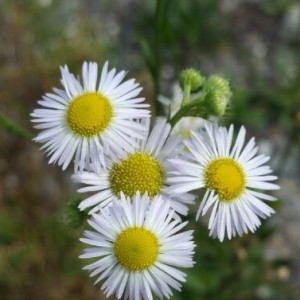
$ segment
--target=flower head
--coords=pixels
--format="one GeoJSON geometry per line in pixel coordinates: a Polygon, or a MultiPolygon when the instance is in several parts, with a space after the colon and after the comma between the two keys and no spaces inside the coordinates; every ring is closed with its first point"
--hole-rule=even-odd
{"type": "Polygon", "coordinates": [[[188,211],[187,204],[193,203],[194,196],[190,194],[178,195],[173,195],[171,190],[166,183],[170,171],[172,171],[172,165],[167,160],[175,156],[181,148],[181,139],[175,135],[170,135],[171,127],[165,120],[159,120],[150,133],[149,129],[144,140],[139,142],[133,151],[121,151],[116,155],[111,157],[105,170],[97,170],[96,164],[93,171],[85,172],[78,172],[73,175],[73,179],[77,182],[89,185],[80,189],[79,192],[97,192],[81,202],[79,206],[81,210],[92,207],[95,207],[89,212],[92,213],[107,205],[114,199],[119,197],[122,191],[127,197],[133,197],[138,191],[142,194],[147,192],[150,198],[160,194],[169,201],[171,206],[177,213],[185,215],[188,211]]]}
{"type": "Polygon", "coordinates": [[[257,155],[257,148],[253,137],[244,147],[246,130],[242,126],[234,144],[233,141],[233,125],[228,128],[213,126],[206,126],[206,130],[199,133],[193,132],[192,137],[190,141],[186,141],[185,145],[189,151],[183,152],[181,159],[173,159],[172,161],[177,169],[173,177],[168,179],[169,184],[173,184],[172,188],[174,193],[180,193],[187,192],[192,190],[204,188],[206,191],[198,210],[196,218],[198,218],[200,214],[205,215],[209,209],[212,208],[208,226],[210,230],[210,235],[217,237],[222,241],[226,232],[229,239],[237,234],[240,235],[249,231],[254,232],[261,223],[259,218],[265,218],[274,213],[273,209],[263,202],[263,200],[270,201],[277,200],[273,197],[258,190],[277,190],[279,186],[271,182],[277,179],[277,177],[269,174],[273,171],[265,164],[270,158],[264,155],[257,155]]]}
{"type": "Polygon", "coordinates": [[[85,237],[80,240],[91,246],[84,251],[80,258],[97,258],[96,261],[86,266],[85,269],[91,272],[91,276],[98,276],[96,283],[103,281],[102,289],[107,296],[115,295],[118,299],[122,297],[126,299],[152,299],[152,293],[161,298],[165,297],[169,298],[172,294],[171,287],[180,291],[181,283],[185,281],[186,275],[177,267],[188,268],[194,265],[192,258],[195,246],[192,240],[192,231],[179,232],[188,222],[180,223],[179,219],[173,219],[174,211],[170,211],[170,206],[159,197],[155,197],[151,202],[148,196],[135,195],[132,200],[122,194],[120,201],[114,201],[108,209],[93,215],[88,222],[94,230],[85,232],[85,237]]]}
{"type": "Polygon", "coordinates": [[[209,115],[220,117],[224,114],[229,103],[232,95],[231,89],[228,81],[222,77],[217,75],[211,75],[207,80],[204,87],[204,92],[206,96],[205,99],[206,108],[209,115]]]}
{"type": "Polygon", "coordinates": [[[61,67],[63,90],[54,88],[54,93],[46,93],[38,103],[44,108],[35,109],[31,115],[33,117],[32,122],[37,123],[36,128],[42,130],[34,140],[44,144],[42,147],[50,158],[49,163],[57,163],[65,170],[73,158],[75,161],[75,169],[83,170],[84,166],[94,162],[104,165],[104,154],[115,149],[132,149],[134,143],[130,138],[143,139],[144,129],[141,123],[135,121],[141,118],[149,117],[149,111],[145,109],[148,105],[141,103],[145,99],[137,97],[141,90],[138,84],[132,79],[122,82],[126,74],[125,70],[116,74],[116,69],[108,70],[108,63],[104,63],[99,82],[98,78],[98,64],[91,62],[84,62],[82,68],[82,83],[69,71],[67,66],[61,67]]]}
{"type": "Polygon", "coordinates": [[[204,78],[199,71],[196,70],[192,68],[190,68],[182,71],[179,78],[179,83],[182,89],[184,89],[185,85],[189,85],[191,92],[195,92],[199,90],[203,84],[205,79],[204,78]]]}

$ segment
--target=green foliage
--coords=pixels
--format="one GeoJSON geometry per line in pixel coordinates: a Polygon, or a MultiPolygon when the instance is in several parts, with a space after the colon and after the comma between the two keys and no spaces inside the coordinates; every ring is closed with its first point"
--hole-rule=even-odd
{"type": "Polygon", "coordinates": [[[0,216],[0,244],[9,244],[13,242],[16,239],[18,230],[20,230],[20,224],[18,224],[18,221],[10,216],[4,213],[1,213],[0,216]]]}

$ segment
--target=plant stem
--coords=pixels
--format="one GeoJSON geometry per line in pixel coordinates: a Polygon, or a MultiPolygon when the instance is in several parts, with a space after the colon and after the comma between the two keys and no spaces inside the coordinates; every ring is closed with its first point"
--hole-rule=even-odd
{"type": "Polygon", "coordinates": [[[181,106],[185,106],[190,100],[191,89],[191,85],[189,84],[185,84],[183,94],[183,98],[181,106]]]}
{"type": "Polygon", "coordinates": [[[163,112],[163,108],[161,104],[157,100],[160,93],[160,77],[162,61],[161,52],[161,48],[164,32],[165,23],[166,17],[166,6],[167,0],[157,0],[156,3],[155,16],[154,49],[154,53],[155,67],[153,71],[154,96],[155,101],[155,105],[156,115],[161,115],[163,112]]]}
{"type": "Polygon", "coordinates": [[[9,119],[0,112],[0,126],[10,133],[17,135],[27,140],[32,140],[33,136],[31,133],[24,128],[17,124],[13,121],[10,119],[9,119]]]}
{"type": "Polygon", "coordinates": [[[190,102],[190,103],[181,107],[168,121],[171,125],[172,129],[174,127],[179,120],[183,117],[187,116],[187,113],[193,108],[199,105],[199,100],[197,99],[190,102]]]}

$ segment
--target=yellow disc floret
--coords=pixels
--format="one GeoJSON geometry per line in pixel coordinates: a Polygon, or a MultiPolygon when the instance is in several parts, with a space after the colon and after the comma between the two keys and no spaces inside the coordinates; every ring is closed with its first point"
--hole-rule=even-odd
{"type": "Polygon", "coordinates": [[[138,227],[130,227],[121,232],[117,237],[114,246],[114,253],[118,263],[129,270],[134,271],[138,271],[146,269],[153,265],[156,260],[158,254],[159,248],[158,240],[156,236],[150,231],[146,229],[138,227]]]}
{"type": "Polygon", "coordinates": [[[90,93],[85,93],[75,98],[70,104],[67,111],[66,116],[66,120],[68,125],[74,133],[84,137],[90,137],[100,133],[108,126],[111,120],[112,116],[112,107],[109,101],[106,97],[99,93],[93,92],[88,92],[90,93]]]}
{"type": "Polygon", "coordinates": [[[228,202],[236,198],[244,191],[246,183],[245,175],[243,170],[241,166],[234,160],[230,158],[220,158],[210,162],[206,168],[204,173],[205,181],[206,188],[213,190],[218,194],[220,200],[228,202]]]}
{"type": "Polygon", "coordinates": [[[140,152],[135,152],[137,153],[129,154],[127,158],[123,160],[119,163],[115,163],[112,167],[110,174],[110,179],[111,187],[115,195],[119,195],[122,191],[126,196],[133,197],[138,190],[142,195],[147,191],[150,198],[158,194],[160,190],[163,183],[164,178],[163,174],[163,170],[158,160],[152,156],[148,154],[140,152]]]}

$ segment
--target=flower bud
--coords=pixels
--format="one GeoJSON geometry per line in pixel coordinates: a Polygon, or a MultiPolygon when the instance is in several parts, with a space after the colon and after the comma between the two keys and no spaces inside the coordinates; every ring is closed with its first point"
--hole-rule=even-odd
{"type": "Polygon", "coordinates": [[[229,84],[229,82],[223,78],[217,75],[211,75],[207,80],[204,87],[205,98],[205,102],[207,110],[207,111],[210,115],[217,116],[222,116],[225,112],[231,96],[232,95],[231,90],[229,84]]]}
{"type": "Polygon", "coordinates": [[[77,227],[81,226],[85,218],[86,214],[85,212],[79,210],[78,206],[81,200],[79,197],[72,197],[67,203],[64,208],[62,214],[64,224],[73,228],[77,228],[77,227]]]}
{"type": "Polygon", "coordinates": [[[204,77],[202,76],[200,72],[199,72],[194,69],[190,68],[191,69],[187,69],[181,72],[179,79],[179,82],[182,89],[184,90],[185,86],[188,85],[190,86],[191,92],[195,92],[199,90],[203,84],[204,80],[204,77]]]}

